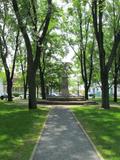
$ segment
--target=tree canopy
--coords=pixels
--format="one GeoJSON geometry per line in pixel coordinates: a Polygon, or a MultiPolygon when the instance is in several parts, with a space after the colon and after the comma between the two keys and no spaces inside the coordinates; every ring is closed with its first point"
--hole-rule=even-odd
{"type": "MultiPolygon", "coordinates": [[[[86,101],[89,97],[88,94],[91,87],[91,84],[96,86],[99,84],[102,94],[102,107],[106,109],[110,109],[109,102],[109,88],[114,85],[114,100],[117,101],[117,88],[119,83],[120,59],[120,0],[88,0],[90,1],[82,0],[65,0],[61,1],[49,0],[19,0],[21,1],[13,0],[4,0],[0,2],[0,67],[1,75],[5,74],[7,85],[8,100],[12,101],[12,90],[14,82],[14,75],[21,74],[22,84],[24,91],[24,99],[28,91],[29,97],[29,109],[36,108],[37,104],[36,97],[36,86],[41,89],[41,95],[43,99],[46,99],[48,92],[54,89],[60,92],[61,82],[60,78],[64,71],[64,64],[68,62],[71,63],[69,75],[79,75],[79,82],[77,77],[77,82],[84,86],[85,93],[84,94],[86,101]],[[68,61],[66,57],[70,57],[68,61]]],[[[74,82],[70,82],[70,84],[75,84],[74,82]]]]}

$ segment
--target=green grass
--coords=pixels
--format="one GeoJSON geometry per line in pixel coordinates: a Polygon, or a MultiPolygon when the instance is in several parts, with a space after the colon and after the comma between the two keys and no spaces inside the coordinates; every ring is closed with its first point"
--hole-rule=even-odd
{"type": "Polygon", "coordinates": [[[78,119],[81,123],[96,146],[105,160],[120,160],[120,108],[112,108],[109,110],[104,110],[94,106],[85,106],[83,107],[76,107],[72,109],[78,119]]]}
{"type": "Polygon", "coordinates": [[[28,111],[26,105],[13,103],[4,102],[0,102],[0,160],[29,160],[31,154],[35,144],[37,140],[41,129],[42,129],[43,125],[44,122],[48,113],[48,109],[46,108],[42,108],[42,107],[36,110],[28,111]]]}
{"type": "MultiPolygon", "coordinates": [[[[110,100],[110,104],[120,104],[120,99],[119,97],[117,102],[114,102],[114,98],[112,97],[110,97],[109,100],[110,100]]],[[[95,97],[97,98],[91,99],[96,102],[101,103],[101,100],[103,100],[99,97],[95,97]]]]}

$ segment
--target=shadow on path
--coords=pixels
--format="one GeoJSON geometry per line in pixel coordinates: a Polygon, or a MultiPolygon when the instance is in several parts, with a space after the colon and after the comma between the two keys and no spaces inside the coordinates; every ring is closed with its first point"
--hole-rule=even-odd
{"type": "Polygon", "coordinates": [[[42,136],[40,142],[39,142],[33,158],[33,160],[100,160],[97,155],[92,146],[85,135],[81,128],[78,126],[72,114],[68,109],[55,107],[55,108],[52,109],[50,113],[47,121],[46,126],[42,134],[42,136]]]}

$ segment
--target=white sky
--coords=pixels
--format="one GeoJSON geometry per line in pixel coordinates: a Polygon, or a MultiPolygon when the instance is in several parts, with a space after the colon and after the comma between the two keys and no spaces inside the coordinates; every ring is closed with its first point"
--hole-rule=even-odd
{"type": "Polygon", "coordinates": [[[63,62],[72,62],[73,60],[74,54],[73,50],[69,47],[69,51],[68,55],[64,57],[63,62]]]}
{"type": "Polygon", "coordinates": [[[53,3],[56,3],[59,7],[63,7],[67,4],[63,1],[65,0],[53,0],[53,3]]]}

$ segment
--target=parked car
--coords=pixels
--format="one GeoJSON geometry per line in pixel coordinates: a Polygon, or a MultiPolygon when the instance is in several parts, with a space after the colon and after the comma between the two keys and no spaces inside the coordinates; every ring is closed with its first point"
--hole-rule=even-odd
{"type": "Polygon", "coordinates": [[[58,94],[56,93],[53,93],[49,94],[49,96],[58,96],[58,94]]]}
{"type": "Polygon", "coordinates": [[[0,99],[3,100],[8,98],[8,94],[7,93],[3,93],[2,95],[1,93],[0,99]]]}
{"type": "Polygon", "coordinates": [[[88,93],[89,98],[95,98],[95,94],[93,93],[88,93]]]}
{"type": "MultiPolygon", "coordinates": [[[[1,94],[0,98],[1,100],[8,99],[8,94],[6,93],[2,93],[4,94],[1,94]]],[[[14,94],[13,96],[12,94],[12,98],[15,98],[14,94]]]]}

